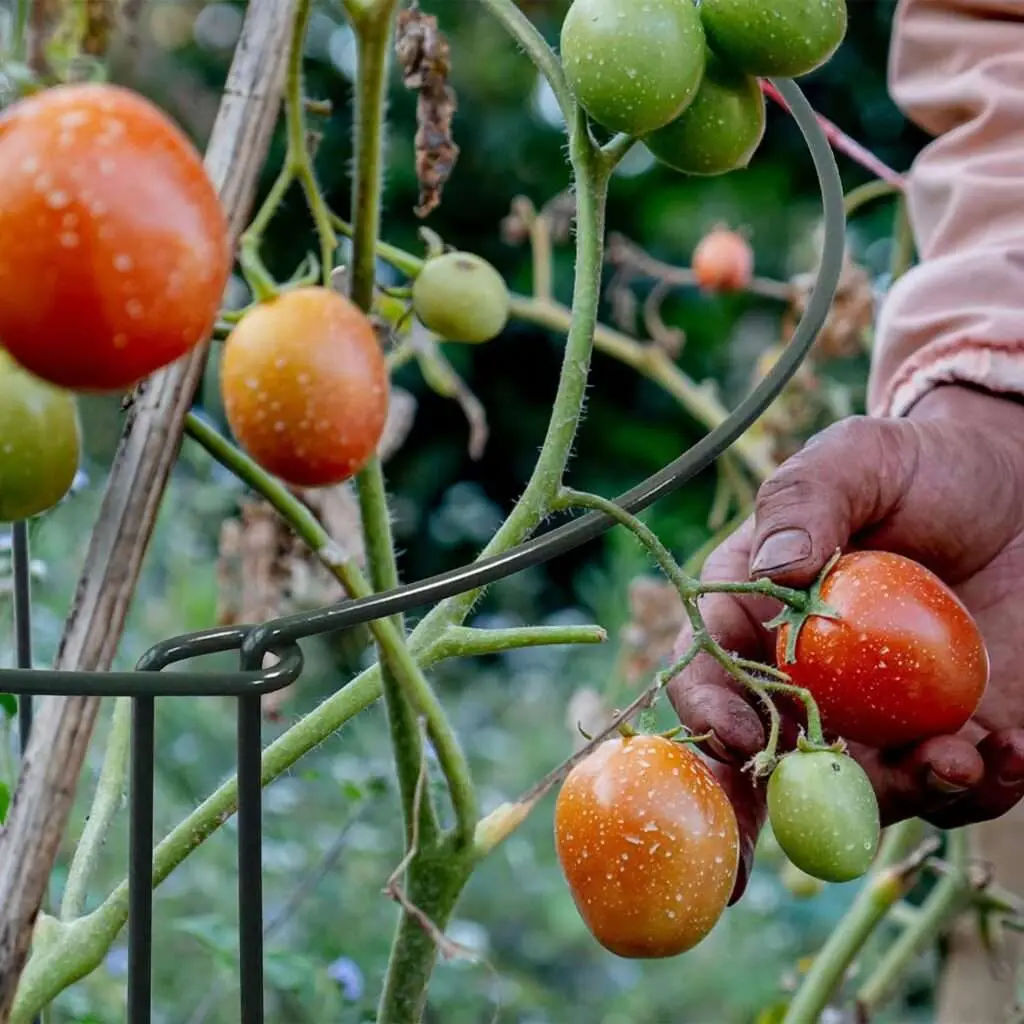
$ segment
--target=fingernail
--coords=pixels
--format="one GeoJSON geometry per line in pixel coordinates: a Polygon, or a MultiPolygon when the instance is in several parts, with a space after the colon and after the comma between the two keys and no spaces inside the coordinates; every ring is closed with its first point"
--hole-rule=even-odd
{"type": "Polygon", "coordinates": [[[930,769],[927,774],[927,783],[930,788],[938,792],[949,795],[956,795],[966,792],[969,787],[961,786],[941,777],[930,769]]]}
{"type": "Polygon", "coordinates": [[[768,574],[779,571],[808,557],[812,550],[811,538],[805,530],[798,528],[791,528],[782,530],[768,536],[762,543],[751,563],[751,575],[768,574]]]}

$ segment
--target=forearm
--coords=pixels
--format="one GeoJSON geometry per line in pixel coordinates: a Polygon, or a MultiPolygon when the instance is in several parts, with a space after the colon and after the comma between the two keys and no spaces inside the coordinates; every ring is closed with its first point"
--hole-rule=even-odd
{"type": "Polygon", "coordinates": [[[909,178],[907,197],[921,263],[892,288],[881,310],[868,403],[874,415],[903,415],[938,383],[963,382],[1001,393],[1024,394],[1024,156],[1024,3],[1012,0],[901,0],[895,20],[890,66],[892,96],[908,116],[936,138],[917,158],[909,178]]]}

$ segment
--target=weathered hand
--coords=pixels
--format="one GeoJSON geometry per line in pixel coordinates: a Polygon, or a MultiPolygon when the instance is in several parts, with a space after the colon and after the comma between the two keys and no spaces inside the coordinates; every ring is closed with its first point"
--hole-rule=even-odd
{"type": "MultiPolygon", "coordinates": [[[[1024,404],[957,386],[943,386],[926,395],[906,419],[851,418],[822,431],[760,487],[754,516],[708,558],[703,576],[711,581],[766,577],[791,586],[808,586],[837,548],[885,549],[912,557],[943,577],[971,611],[984,634],[991,661],[990,685],[975,718],[955,736],[936,737],[911,748],[881,750],[850,744],[850,751],[868,771],[879,799],[884,824],[919,816],[941,827],[954,827],[999,816],[1024,797],[1024,598],[1019,589],[1024,578],[1024,404]]],[[[696,733],[714,732],[704,750],[719,762],[714,768],[733,797],[743,834],[743,862],[733,900],[744,891],[757,835],[764,820],[763,785],[755,787],[739,767],[765,744],[765,724],[746,693],[708,656],[702,655],[669,686],[669,696],[682,722],[696,733]]],[[[711,634],[728,650],[763,661],[773,658],[775,640],[763,626],[779,608],[770,600],[719,594],[703,597],[701,607],[711,634]]],[[[782,740],[793,743],[797,724],[788,721],[782,740]]],[[[683,651],[691,639],[687,628],[679,637],[676,650],[683,651]]]]}

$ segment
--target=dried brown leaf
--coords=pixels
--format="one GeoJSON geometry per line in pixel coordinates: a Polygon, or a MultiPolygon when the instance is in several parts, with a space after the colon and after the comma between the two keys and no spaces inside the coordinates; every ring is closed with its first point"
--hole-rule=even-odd
{"type": "Polygon", "coordinates": [[[457,107],[457,96],[448,82],[451,67],[449,43],[438,27],[437,18],[414,7],[400,11],[397,18],[395,51],[402,70],[405,87],[418,92],[415,149],[416,172],[420,187],[419,202],[414,212],[423,219],[440,205],[443,189],[454,168],[460,151],[452,136],[452,123],[457,107]]]}

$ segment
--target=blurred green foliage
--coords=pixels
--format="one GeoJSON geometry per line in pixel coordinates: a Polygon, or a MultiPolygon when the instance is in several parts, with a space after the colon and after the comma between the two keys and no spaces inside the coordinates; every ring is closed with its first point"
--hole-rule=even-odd
{"type": "MultiPolygon", "coordinates": [[[[475,875],[457,912],[450,938],[480,952],[486,965],[456,959],[439,965],[429,1001],[432,1024],[487,1024],[497,1003],[508,1024],[747,1024],[779,996],[781,980],[826,937],[857,886],[833,886],[805,903],[789,898],[769,863],[758,868],[748,894],[702,945],[679,960],[651,964],[620,960],[597,948],[576,914],[554,858],[549,801],[475,875]]],[[[375,707],[310,755],[264,794],[268,1020],[285,1024],[362,1024],[372,1019],[396,912],[380,890],[401,855],[401,834],[382,713],[375,707]]],[[[612,637],[602,649],[528,651],[439,667],[435,680],[471,757],[486,810],[526,788],[569,753],[575,734],[566,707],[580,687],[592,687],[613,705],[627,696],[613,669],[629,581],[650,566],[620,531],[555,563],[495,585],[478,614],[489,623],[599,621],[612,637]]],[[[478,463],[466,455],[466,425],[457,407],[426,390],[413,366],[396,376],[420,401],[413,438],[388,466],[403,576],[411,580],[460,564],[479,549],[524,486],[545,428],[564,339],[515,323],[494,344],[448,352],[487,410],[491,440],[478,463]]],[[[519,292],[530,290],[528,252],[502,243],[498,226],[518,193],[541,205],[569,184],[562,139],[531,66],[478,4],[427,4],[450,37],[459,107],[454,128],[462,153],[431,226],[449,242],[490,258],[519,292]]],[[[812,168],[793,125],[773,108],[765,144],[749,170],[721,179],[686,181],[634,155],[613,181],[608,223],[666,262],[684,264],[697,239],[717,220],[749,229],[760,274],[782,278],[809,268],[818,206],[812,168]]],[[[230,1024],[237,1019],[235,872],[232,819],[171,876],[156,894],[155,1018],[161,1024],[230,1024]]],[[[152,642],[214,621],[218,525],[243,496],[240,486],[187,442],[164,506],[118,662],[128,667],[152,642]]],[[[659,468],[703,433],[669,397],[606,357],[596,355],[587,411],[571,470],[574,485],[612,495],[659,468]]],[[[124,78],[162,103],[202,142],[209,129],[244,5],[162,2],[146,6],[143,52],[124,78]]],[[[894,2],[852,3],[849,38],[831,64],[802,83],[814,105],[895,167],[905,168],[922,141],[886,96],[885,61],[894,2]]],[[[123,415],[115,402],[85,400],[89,484],[43,521],[33,540],[43,574],[35,586],[35,638],[41,667],[54,652],[123,415]]],[[[164,834],[233,770],[233,709],[227,700],[182,698],[158,703],[157,835],[164,834]]],[[[746,389],[757,354],[778,338],[778,308],[747,297],[713,298],[681,291],[666,310],[688,339],[680,364],[696,379],[712,379],[729,405],[746,389]]],[[[322,122],[318,169],[329,199],[343,216],[347,212],[353,48],[338,5],[321,7],[310,34],[307,93],[333,102],[334,116],[322,122]]],[[[384,237],[418,252],[413,161],[414,103],[394,68],[384,237]]],[[[119,944],[99,971],[61,996],[50,1024],[122,1022],[127,955],[119,944]]],[[[687,556],[703,542],[715,478],[709,472],[647,516],[676,554],[687,556]]],[[[309,644],[309,669],[281,722],[264,727],[267,742],[344,681],[330,647],[309,644]]],[[[267,237],[271,270],[287,277],[311,243],[298,193],[291,196],[267,237]]],[[[850,230],[853,253],[877,277],[887,265],[891,209],[884,203],[871,208],[850,230]]],[[[90,906],[123,877],[126,865],[126,814],[111,834],[90,906]]],[[[71,832],[78,835],[104,748],[105,719],[93,747],[71,832]]],[[[527,8],[553,43],[565,3],[560,0],[527,8]]],[[[556,258],[556,294],[566,300],[572,283],[571,249],[562,246],[556,258]]],[[[915,1002],[927,1006],[932,968],[926,962],[915,982],[915,1002]]],[[[268,187],[284,151],[279,135],[261,183],[268,187]]],[[[865,180],[862,171],[839,158],[849,188],[865,180]]],[[[908,1003],[891,1018],[909,1024],[925,1014],[908,1003]]],[[[71,847],[68,843],[53,883],[57,900],[71,847]]]]}

